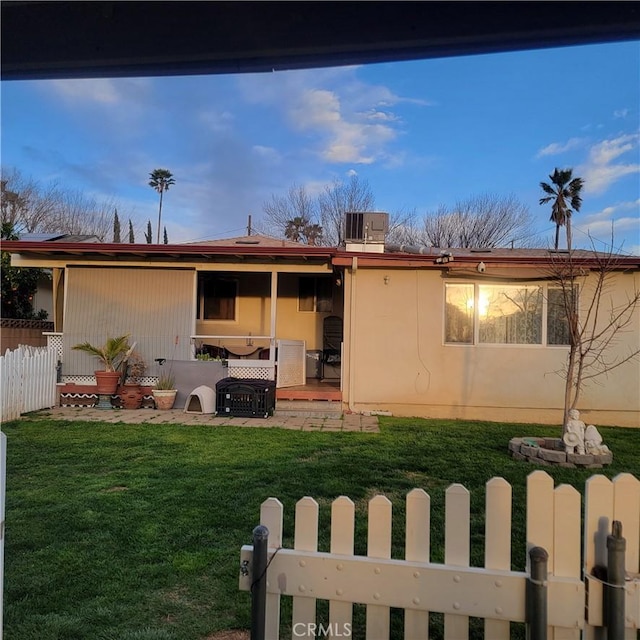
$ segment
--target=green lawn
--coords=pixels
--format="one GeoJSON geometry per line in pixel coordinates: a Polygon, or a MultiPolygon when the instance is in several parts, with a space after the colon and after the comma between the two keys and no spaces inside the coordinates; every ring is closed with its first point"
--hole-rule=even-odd
{"type": "MultiPolygon", "coordinates": [[[[514,502],[513,569],[524,569],[524,520],[526,476],[536,468],[507,456],[507,443],[513,435],[557,435],[558,428],[487,423],[381,418],[381,434],[306,432],[275,429],[166,425],[130,425],[53,421],[35,415],[3,426],[8,442],[5,563],[5,636],[7,640],[87,639],[92,640],[200,640],[220,630],[250,628],[250,598],[238,589],[239,547],[250,543],[262,500],[277,496],[285,506],[285,546],[292,546],[294,505],[299,498],[310,495],[320,502],[320,550],[328,551],[330,501],[346,494],[357,504],[356,552],[364,554],[366,542],[366,502],[377,493],[385,493],[394,503],[394,558],[403,557],[404,495],[414,487],[424,488],[432,498],[432,559],[442,561],[444,490],[453,482],[463,483],[471,492],[473,565],[482,565],[484,483],[498,475],[512,484],[514,502]]],[[[614,453],[614,463],[602,472],[610,478],[623,471],[640,475],[639,431],[602,427],[601,434],[614,453]]],[[[570,483],[581,491],[593,471],[545,468],[558,483],[570,483]]],[[[394,614],[394,637],[400,637],[401,614],[394,614]]]]}

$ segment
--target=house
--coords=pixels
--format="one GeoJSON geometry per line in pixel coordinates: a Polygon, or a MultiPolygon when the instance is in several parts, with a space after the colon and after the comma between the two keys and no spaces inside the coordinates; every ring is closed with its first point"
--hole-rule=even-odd
{"type": "MultiPolygon", "coordinates": [[[[0,353],[4,353],[7,349],[11,350],[16,349],[19,345],[46,346],[47,339],[43,332],[49,332],[54,328],[51,320],[0,318],[1,340],[0,353]]],[[[33,296],[32,304],[35,312],[40,312],[44,311],[49,319],[53,317],[53,285],[50,272],[46,270],[38,277],[37,288],[33,296]]],[[[57,233],[22,233],[19,241],[34,242],[99,242],[99,238],[94,235],[77,235],[57,233]]]]}
{"type": "MultiPolygon", "coordinates": [[[[549,270],[559,254],[540,249],[447,249],[394,246],[385,243],[382,213],[366,220],[351,219],[346,245],[339,248],[308,246],[258,235],[194,244],[151,245],[27,242],[3,243],[16,265],[51,268],[54,274],[55,331],[51,339],[59,346],[65,380],[91,379],[93,361],[70,348],[79,341],[102,341],[108,335],[130,333],[153,370],[156,360],[194,361],[196,351],[227,356],[231,375],[277,379],[279,398],[307,390],[307,397],[339,398],[345,410],[357,412],[389,412],[393,415],[561,424],[564,382],[558,374],[567,360],[567,325],[558,312],[558,290],[549,270]]],[[[634,359],[584,389],[579,405],[584,421],[595,424],[640,427],[640,368],[634,359]]],[[[612,273],[605,303],[622,304],[640,288],[640,257],[621,257],[612,273]]],[[[608,353],[622,355],[640,349],[640,308],[636,308],[627,330],[620,333],[608,353]]],[[[589,252],[575,252],[589,287],[597,261],[589,252]]],[[[586,292],[579,305],[589,304],[586,292]]]]}

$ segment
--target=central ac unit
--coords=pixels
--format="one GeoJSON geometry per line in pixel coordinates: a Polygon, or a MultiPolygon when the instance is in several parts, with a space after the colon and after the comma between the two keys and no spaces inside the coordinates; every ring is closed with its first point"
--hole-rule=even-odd
{"type": "Polygon", "coordinates": [[[388,214],[383,212],[347,212],[345,215],[345,242],[350,243],[384,243],[388,229],[388,214]]]}

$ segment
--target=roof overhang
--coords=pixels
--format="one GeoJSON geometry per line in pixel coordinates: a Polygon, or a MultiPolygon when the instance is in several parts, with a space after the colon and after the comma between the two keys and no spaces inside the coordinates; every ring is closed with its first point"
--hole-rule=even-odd
{"type": "MultiPolygon", "coordinates": [[[[406,253],[360,253],[338,252],[333,261],[334,266],[357,268],[432,269],[453,275],[466,274],[484,278],[496,270],[507,270],[524,276],[527,270],[541,272],[556,268],[564,264],[571,264],[577,269],[594,270],[600,268],[605,258],[604,254],[597,256],[588,251],[580,251],[572,254],[551,252],[543,250],[532,250],[530,255],[510,255],[508,250],[491,253],[474,254],[466,252],[458,254],[452,249],[451,258],[444,261],[440,260],[442,254],[424,254],[418,255],[406,253]],[[478,267],[483,262],[483,271],[479,272],[478,267]]],[[[612,256],[609,262],[611,270],[630,271],[640,271],[640,256],[612,256]]]]}
{"type": "Polygon", "coordinates": [[[307,264],[330,263],[335,252],[333,248],[303,245],[278,247],[269,246],[237,245],[232,246],[175,244],[70,243],[54,242],[2,241],[2,250],[11,253],[13,263],[23,266],[52,266],[56,263],[66,264],[76,262],[115,265],[121,263],[165,264],[170,263],[180,265],[199,263],[290,263],[307,264]]]}
{"type": "Polygon", "coordinates": [[[51,2],[3,0],[2,5],[2,80],[56,78],[241,73],[396,61],[608,42],[637,39],[640,32],[640,8],[636,2],[377,2],[201,2],[182,1],[142,2],[137,1],[51,2]]]}
{"type": "MultiPolygon", "coordinates": [[[[467,250],[434,251],[426,254],[352,252],[337,248],[305,245],[283,246],[180,244],[75,243],[53,242],[3,241],[1,249],[15,256],[14,263],[26,266],[50,266],[56,262],[67,264],[75,262],[115,265],[122,263],[191,265],[195,263],[210,263],[241,264],[262,263],[331,264],[336,267],[346,267],[438,269],[451,274],[476,270],[482,262],[486,272],[496,269],[538,270],[568,263],[587,269],[597,269],[606,255],[597,256],[590,251],[578,250],[572,253],[537,250],[514,250],[501,249],[478,253],[467,250]]],[[[640,256],[615,256],[609,263],[617,270],[640,270],[640,256]]]]}

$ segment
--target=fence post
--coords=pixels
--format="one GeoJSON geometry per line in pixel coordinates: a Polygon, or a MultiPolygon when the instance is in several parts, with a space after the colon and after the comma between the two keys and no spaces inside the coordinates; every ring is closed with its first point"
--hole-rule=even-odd
{"type": "Polygon", "coordinates": [[[4,574],[4,540],[5,518],[6,473],[6,444],[7,446],[6,435],[0,431],[0,640],[2,640],[3,634],[3,596],[4,574]]]}
{"type": "Polygon", "coordinates": [[[530,575],[527,579],[526,590],[526,606],[527,640],[547,640],[547,571],[548,553],[543,547],[534,547],[529,551],[530,563],[530,575]]]}
{"type": "Polygon", "coordinates": [[[621,521],[613,520],[612,525],[612,533],[607,536],[607,558],[608,564],[607,581],[605,587],[605,622],[607,629],[607,640],[624,640],[625,630],[625,562],[626,540],[622,536],[622,525],[621,521]]]}
{"type": "Polygon", "coordinates": [[[266,577],[268,550],[268,540],[269,532],[268,528],[263,525],[257,525],[253,531],[253,560],[251,594],[251,640],[265,640],[266,607],[267,581],[266,577]]]}

